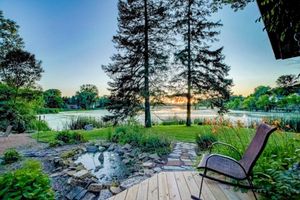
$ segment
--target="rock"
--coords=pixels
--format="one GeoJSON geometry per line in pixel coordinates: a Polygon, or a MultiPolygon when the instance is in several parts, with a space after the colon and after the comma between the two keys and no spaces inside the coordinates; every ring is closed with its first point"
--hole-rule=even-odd
{"type": "Polygon", "coordinates": [[[89,176],[90,176],[90,175],[89,171],[85,170],[81,170],[79,171],[74,174],[73,173],[73,177],[81,179],[85,178],[89,176]]]}
{"type": "Polygon", "coordinates": [[[83,198],[87,192],[87,190],[83,189],[85,190],[83,190],[73,199],[75,200],[79,200],[83,198]]]}
{"type": "Polygon", "coordinates": [[[99,192],[103,189],[103,185],[99,183],[93,183],[89,185],[88,190],[88,191],[93,192],[99,192]]]}
{"type": "Polygon", "coordinates": [[[94,146],[87,146],[86,149],[87,152],[90,153],[97,153],[95,152],[99,151],[98,147],[94,146]]]}
{"type": "Polygon", "coordinates": [[[97,196],[92,193],[88,192],[87,192],[83,198],[80,200],[95,200],[93,199],[97,196]]]}
{"type": "Polygon", "coordinates": [[[147,153],[142,153],[138,155],[138,157],[141,161],[142,160],[147,157],[149,157],[149,154],[147,153]]]}
{"type": "Polygon", "coordinates": [[[135,176],[130,178],[129,178],[121,182],[120,185],[121,188],[126,189],[146,179],[148,177],[144,176],[135,176]]]}
{"type": "Polygon", "coordinates": [[[101,165],[99,165],[95,167],[94,172],[98,172],[103,166],[101,165]]]}
{"type": "Polygon", "coordinates": [[[114,195],[119,193],[123,191],[122,190],[120,187],[111,186],[110,189],[111,193],[114,194],[114,195]]]}
{"type": "Polygon", "coordinates": [[[102,151],[98,157],[98,158],[99,161],[102,165],[104,160],[104,155],[102,151]]]}
{"type": "Polygon", "coordinates": [[[99,146],[98,148],[100,152],[102,152],[106,150],[106,148],[102,146],[99,146]]]}
{"type": "Polygon", "coordinates": [[[105,200],[113,196],[113,194],[108,190],[110,189],[104,189],[103,191],[102,189],[99,195],[98,200],[105,200]]]}
{"type": "Polygon", "coordinates": [[[123,149],[128,150],[132,150],[132,146],[131,145],[127,143],[127,145],[126,143],[123,147],[123,149]]]}
{"type": "Polygon", "coordinates": [[[70,170],[66,172],[67,175],[72,176],[78,171],[75,170],[70,170]]]}
{"type": "Polygon", "coordinates": [[[148,161],[146,162],[145,162],[141,165],[146,168],[151,168],[155,167],[155,164],[152,162],[148,161]]]}
{"type": "Polygon", "coordinates": [[[84,188],[77,186],[73,188],[66,196],[67,199],[72,200],[83,191],[86,190],[84,188]]]}
{"type": "Polygon", "coordinates": [[[112,143],[114,144],[112,144],[108,147],[107,151],[112,151],[116,148],[116,144],[112,143]]]}
{"type": "Polygon", "coordinates": [[[126,165],[128,165],[131,161],[131,159],[123,159],[122,162],[126,165]]]}
{"type": "Polygon", "coordinates": [[[149,177],[151,177],[154,173],[154,171],[150,169],[145,169],[144,172],[145,175],[149,177]]]}
{"type": "Polygon", "coordinates": [[[159,167],[155,167],[153,170],[157,173],[161,172],[163,170],[159,167]]]}
{"type": "Polygon", "coordinates": [[[157,153],[156,153],[149,155],[149,159],[150,158],[154,160],[159,160],[160,158],[157,153]]]}
{"type": "Polygon", "coordinates": [[[84,130],[88,130],[86,131],[93,130],[94,129],[93,124],[88,124],[84,126],[84,130]]]}
{"type": "Polygon", "coordinates": [[[99,179],[101,179],[105,177],[106,175],[105,174],[101,174],[100,176],[99,174],[99,179]]]}
{"type": "Polygon", "coordinates": [[[50,177],[53,178],[59,176],[61,176],[65,173],[63,172],[58,172],[51,174],[50,177]]]}

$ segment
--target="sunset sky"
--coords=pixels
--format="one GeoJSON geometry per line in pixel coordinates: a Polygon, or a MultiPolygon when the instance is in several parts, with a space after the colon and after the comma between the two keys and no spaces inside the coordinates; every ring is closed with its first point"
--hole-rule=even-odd
{"type": "MultiPolygon", "coordinates": [[[[0,10],[4,11],[4,16],[17,22],[20,27],[20,33],[26,44],[26,49],[32,53],[36,54],[37,58],[43,61],[43,66],[45,72],[40,83],[43,89],[56,88],[61,89],[64,95],[73,95],[80,85],[88,83],[96,85],[99,89],[100,95],[108,94],[107,87],[108,78],[101,69],[101,64],[107,64],[115,50],[111,40],[117,29],[117,0],[21,0],[0,0],[0,10]]],[[[263,29],[263,24],[254,22],[259,16],[259,12],[256,4],[252,3],[242,11],[237,12],[233,12],[230,8],[226,8],[213,15],[213,19],[222,21],[224,25],[221,29],[220,40],[216,46],[224,46],[225,62],[231,67],[230,76],[234,82],[233,93],[238,94],[247,95],[253,91],[253,89],[259,85],[267,85],[274,86],[276,78],[283,74],[298,74],[300,71],[300,59],[275,60],[267,34],[263,29]]]]}

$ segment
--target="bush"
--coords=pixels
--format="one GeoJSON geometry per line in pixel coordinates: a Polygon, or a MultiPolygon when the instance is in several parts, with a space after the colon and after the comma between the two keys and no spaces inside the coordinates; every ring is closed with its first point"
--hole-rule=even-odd
{"type": "Polygon", "coordinates": [[[4,152],[4,157],[3,159],[5,164],[8,164],[13,163],[17,161],[21,158],[20,154],[14,149],[9,149],[4,152]]]}
{"type": "Polygon", "coordinates": [[[170,118],[169,118],[165,120],[160,124],[164,125],[184,125],[186,123],[185,120],[179,118],[175,116],[170,118]]]}
{"type": "Polygon", "coordinates": [[[59,131],[55,138],[58,142],[61,141],[64,143],[69,144],[85,142],[86,141],[84,137],[81,133],[69,131],[61,131],[60,133],[59,131]]]}
{"type": "Polygon", "coordinates": [[[114,132],[110,133],[108,137],[108,140],[112,142],[124,144],[128,143],[134,146],[139,148],[143,151],[152,153],[155,152],[161,155],[162,155],[166,154],[170,152],[170,145],[171,143],[169,139],[160,135],[152,133],[145,133],[144,128],[140,126],[132,126],[126,125],[128,126],[121,126],[116,128],[114,132]]]}
{"type": "Polygon", "coordinates": [[[42,172],[41,166],[39,162],[31,160],[24,163],[23,167],[20,169],[0,175],[0,199],[20,199],[25,200],[29,199],[50,200],[54,199],[54,193],[51,188],[50,181],[47,175],[42,172]]]}
{"type": "Polygon", "coordinates": [[[208,149],[208,148],[212,143],[217,141],[217,140],[216,136],[215,136],[210,133],[203,133],[205,134],[200,134],[196,135],[196,142],[200,150],[204,150],[208,149]]]}
{"type": "Polygon", "coordinates": [[[47,122],[42,120],[33,120],[29,123],[28,128],[30,129],[40,131],[50,131],[51,129],[49,127],[47,122]]]}
{"type": "Polygon", "coordinates": [[[84,129],[85,126],[90,124],[94,126],[93,127],[97,128],[101,128],[106,126],[106,124],[101,120],[99,120],[94,117],[84,117],[80,116],[76,118],[72,118],[65,126],[66,126],[66,129],[75,130],[84,129]]]}

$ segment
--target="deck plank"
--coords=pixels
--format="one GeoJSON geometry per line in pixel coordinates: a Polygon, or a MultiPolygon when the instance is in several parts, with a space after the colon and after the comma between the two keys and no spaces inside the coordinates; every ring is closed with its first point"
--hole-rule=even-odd
{"type": "Polygon", "coordinates": [[[167,182],[168,189],[169,193],[169,196],[170,200],[181,200],[180,194],[177,185],[174,174],[173,172],[166,172],[167,182]]]}
{"type": "Polygon", "coordinates": [[[157,200],[158,198],[158,176],[156,173],[154,176],[149,179],[148,194],[148,200],[157,200]]]}
{"type": "Polygon", "coordinates": [[[161,172],[163,173],[158,174],[158,180],[159,190],[158,188],[159,194],[159,200],[169,200],[169,193],[167,184],[167,180],[165,172],[161,172]]]}
{"type": "Polygon", "coordinates": [[[222,189],[221,187],[220,189],[219,183],[218,185],[215,181],[209,180],[205,180],[206,183],[208,187],[214,195],[216,199],[219,199],[230,200],[227,196],[222,189]]]}
{"type": "Polygon", "coordinates": [[[139,189],[139,184],[137,184],[128,189],[128,191],[126,196],[126,200],[136,200],[138,191],[139,189]]]}
{"type": "MultiPolygon", "coordinates": [[[[204,199],[205,200],[218,200],[212,192],[208,187],[206,183],[205,179],[204,179],[202,191],[202,195],[204,199]]],[[[195,181],[197,184],[200,190],[200,186],[202,178],[198,173],[193,173],[193,178],[194,176],[195,181]]]]}
{"type": "Polygon", "coordinates": [[[191,172],[183,172],[184,176],[185,179],[188,187],[190,191],[191,195],[193,195],[197,197],[199,194],[199,188],[194,179],[191,172]]]}
{"type": "Polygon", "coordinates": [[[137,195],[137,198],[135,199],[140,200],[147,200],[148,196],[148,189],[149,179],[147,179],[145,180],[138,185],[140,185],[139,188],[137,195]]]}
{"type": "Polygon", "coordinates": [[[174,173],[175,175],[175,180],[176,180],[180,195],[182,200],[191,199],[191,194],[188,187],[184,177],[183,172],[178,172],[174,173]]]}

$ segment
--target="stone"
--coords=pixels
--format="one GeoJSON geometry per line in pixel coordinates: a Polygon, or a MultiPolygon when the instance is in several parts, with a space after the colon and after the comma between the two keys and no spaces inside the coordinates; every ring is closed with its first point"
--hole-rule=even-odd
{"type": "Polygon", "coordinates": [[[163,170],[159,167],[155,167],[153,170],[157,173],[161,172],[163,170]]]}
{"type": "Polygon", "coordinates": [[[114,144],[112,144],[108,147],[107,151],[112,151],[116,148],[116,144],[112,143],[114,144]]]}
{"type": "Polygon", "coordinates": [[[180,166],[163,166],[163,169],[169,171],[181,171],[185,169],[180,166]]]}
{"type": "Polygon", "coordinates": [[[114,195],[119,193],[123,191],[122,190],[120,187],[111,186],[110,189],[111,193],[114,194],[114,195]]]}
{"type": "Polygon", "coordinates": [[[103,189],[103,185],[99,183],[93,183],[88,186],[88,191],[93,192],[99,192],[103,189]]]}
{"type": "Polygon", "coordinates": [[[99,165],[95,167],[94,172],[98,172],[103,166],[101,165],[99,165]]]}
{"type": "Polygon", "coordinates": [[[148,168],[152,168],[156,165],[152,162],[146,161],[148,162],[145,162],[141,165],[144,167],[148,168]]]}
{"type": "Polygon", "coordinates": [[[88,124],[84,126],[84,130],[88,130],[86,131],[93,130],[94,129],[93,124],[88,124]]]}
{"type": "Polygon", "coordinates": [[[121,182],[120,185],[121,188],[126,189],[136,184],[137,184],[142,181],[146,179],[148,177],[144,176],[140,175],[142,176],[135,176],[127,179],[121,182]]]}
{"type": "Polygon", "coordinates": [[[156,153],[149,155],[149,159],[150,158],[154,160],[159,160],[160,158],[157,153],[156,153]]]}
{"type": "Polygon", "coordinates": [[[122,162],[126,165],[128,165],[131,161],[131,159],[123,159],[122,162]]]}
{"type": "Polygon", "coordinates": [[[150,169],[145,169],[144,172],[145,175],[149,177],[151,177],[154,173],[154,171],[150,169]]]}
{"type": "Polygon", "coordinates": [[[127,143],[128,144],[126,144],[122,147],[126,150],[132,150],[132,146],[131,145],[127,143]]]}
{"type": "Polygon", "coordinates": [[[85,170],[81,170],[79,171],[74,174],[73,173],[73,177],[81,179],[85,178],[89,176],[90,176],[90,175],[89,171],[85,170]]]}
{"type": "Polygon", "coordinates": [[[93,146],[91,145],[86,147],[86,151],[89,153],[95,153],[100,150],[98,148],[97,146],[93,146]]]}
{"type": "Polygon", "coordinates": [[[84,188],[77,186],[75,187],[68,193],[67,192],[66,198],[70,200],[72,200],[79,194],[84,190],[84,188]]]}
{"type": "Polygon", "coordinates": [[[104,189],[102,190],[101,190],[99,195],[98,200],[105,200],[113,196],[113,194],[108,190],[110,189],[104,189]]]}
{"type": "Polygon", "coordinates": [[[61,176],[65,173],[63,172],[58,172],[51,174],[50,177],[53,178],[59,176],[61,176]]]}
{"type": "Polygon", "coordinates": [[[100,152],[102,152],[106,150],[106,148],[102,146],[99,146],[98,148],[100,152]]]}
{"type": "Polygon", "coordinates": [[[138,157],[141,161],[142,160],[147,157],[149,157],[149,154],[147,153],[142,153],[138,155],[138,157]]]}
{"type": "Polygon", "coordinates": [[[78,171],[75,170],[70,170],[66,172],[67,175],[72,176],[78,171]]]}
{"type": "Polygon", "coordinates": [[[103,152],[101,152],[98,157],[99,162],[100,162],[102,165],[104,160],[104,156],[103,152]]]}
{"type": "Polygon", "coordinates": [[[95,197],[96,199],[96,195],[92,194],[94,193],[87,192],[83,198],[80,200],[94,200],[95,197]]]}
{"type": "Polygon", "coordinates": [[[85,190],[83,190],[73,199],[75,200],[79,200],[83,198],[87,192],[87,190],[83,189],[85,190]]]}

